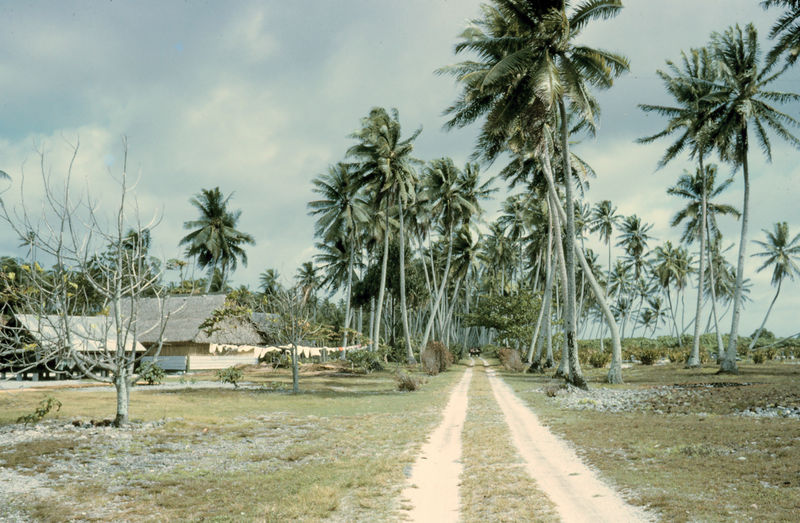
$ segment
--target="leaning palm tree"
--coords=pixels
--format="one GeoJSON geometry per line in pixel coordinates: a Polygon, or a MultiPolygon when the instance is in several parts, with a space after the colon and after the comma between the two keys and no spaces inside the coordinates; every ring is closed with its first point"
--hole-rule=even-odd
{"type": "MultiPolygon", "coordinates": [[[[361,183],[369,188],[375,208],[383,207],[385,213],[386,231],[376,318],[376,325],[380,326],[385,286],[388,256],[390,208],[396,204],[399,217],[400,273],[400,284],[401,314],[408,361],[411,365],[416,362],[411,344],[406,305],[405,278],[405,268],[404,207],[415,198],[415,189],[418,179],[413,166],[417,161],[411,155],[413,148],[413,142],[421,132],[421,128],[416,130],[410,137],[401,140],[401,129],[398,110],[394,109],[389,113],[383,108],[373,108],[367,117],[362,119],[361,129],[351,135],[360,142],[348,149],[347,155],[359,161],[358,172],[361,177],[361,183]]],[[[376,345],[379,338],[379,327],[375,335],[376,345]]]]}
{"type": "Polygon", "coordinates": [[[236,229],[242,210],[230,211],[227,206],[233,194],[224,197],[218,186],[213,189],[205,189],[190,199],[190,203],[200,212],[200,218],[184,222],[184,228],[193,230],[179,241],[179,245],[187,246],[186,255],[191,258],[196,257],[198,266],[202,269],[208,268],[209,272],[206,288],[206,292],[210,291],[215,272],[219,270],[221,277],[221,288],[224,288],[229,272],[235,270],[239,259],[246,267],[247,256],[243,246],[256,244],[252,236],[236,229]]]}
{"type": "Polygon", "coordinates": [[[800,55],[800,0],[763,0],[762,5],[765,9],[774,6],[786,8],[786,10],[779,18],[772,27],[769,35],[770,39],[777,39],[776,45],[769,53],[767,57],[768,62],[772,63],[778,60],[780,56],[785,55],[787,65],[793,65],[797,60],[800,55]]]}
{"type": "Polygon", "coordinates": [[[790,240],[790,236],[787,221],[775,223],[772,232],[764,230],[766,241],[755,241],[763,250],[752,255],[766,259],[756,272],[760,272],[770,267],[773,269],[771,283],[777,286],[775,295],[759,328],[756,332],[749,346],[749,350],[753,349],[764,327],[781,290],[781,283],[786,276],[792,281],[795,275],[800,275],[800,233],[790,240]]]}
{"type": "Polygon", "coordinates": [[[773,63],[768,63],[762,68],[756,29],[751,23],[743,29],[737,25],[728,29],[723,33],[712,33],[712,43],[720,74],[720,83],[712,98],[716,105],[710,116],[711,125],[703,132],[708,136],[707,143],[713,143],[722,158],[742,168],[744,188],[740,237],[730,334],[725,358],[720,363],[720,372],[738,373],[736,362],[738,333],[741,309],[748,226],[749,222],[750,175],[748,157],[751,131],[767,158],[771,160],[771,144],[766,129],[772,129],[776,134],[796,147],[800,147],[800,140],[789,131],[787,125],[797,127],[800,122],[775,108],[772,104],[800,100],[799,94],[765,90],[767,86],[777,79],[781,73],[772,73],[773,63]]]}
{"type": "Polygon", "coordinates": [[[454,74],[464,85],[464,92],[447,112],[453,115],[448,126],[463,126],[487,115],[477,146],[485,158],[493,158],[509,146],[512,136],[526,135],[526,141],[535,141],[548,156],[552,147],[547,142],[546,126],[553,124],[559,126],[566,208],[566,235],[565,240],[568,298],[565,307],[565,336],[570,348],[570,383],[586,387],[578,362],[575,335],[575,232],[568,113],[576,114],[584,125],[593,127],[598,105],[589,92],[589,87],[610,88],[613,78],[629,68],[627,59],[613,53],[576,43],[586,25],[597,19],[607,19],[616,15],[622,7],[620,0],[587,0],[572,8],[569,1],[513,0],[495,0],[491,6],[483,6],[483,19],[475,21],[462,35],[462,42],[456,46],[456,52],[474,51],[481,60],[463,62],[440,71],[454,74]]]}

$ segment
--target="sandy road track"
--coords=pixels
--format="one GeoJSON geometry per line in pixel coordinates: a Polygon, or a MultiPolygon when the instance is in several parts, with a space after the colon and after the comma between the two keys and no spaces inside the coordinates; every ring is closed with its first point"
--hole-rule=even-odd
{"type": "MultiPolygon", "coordinates": [[[[526,468],[542,491],[546,493],[556,506],[563,521],[568,522],[614,523],[647,521],[651,519],[645,512],[626,503],[622,497],[607,485],[590,469],[583,463],[573,450],[541,424],[536,416],[491,369],[486,369],[495,398],[503,412],[510,429],[514,443],[526,463],[526,468]]],[[[484,366],[488,368],[488,363],[484,361],[484,366]]]]}

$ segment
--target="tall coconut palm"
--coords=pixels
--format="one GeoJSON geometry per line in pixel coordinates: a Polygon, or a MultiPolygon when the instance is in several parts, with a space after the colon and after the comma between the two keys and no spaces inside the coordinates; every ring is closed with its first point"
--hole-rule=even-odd
{"type": "MultiPolygon", "coordinates": [[[[335,263],[336,253],[344,253],[347,265],[345,276],[346,284],[345,313],[342,344],[346,347],[351,316],[350,306],[351,302],[353,276],[356,253],[359,249],[359,230],[368,220],[367,203],[362,196],[355,166],[343,162],[329,167],[328,172],[314,179],[313,192],[319,195],[320,199],[312,201],[308,204],[310,214],[318,216],[315,226],[315,234],[323,239],[323,254],[328,257],[321,261],[324,267],[329,269],[339,266],[335,263]]],[[[339,282],[338,278],[334,278],[329,274],[329,281],[339,282]]]]}
{"type": "Polygon", "coordinates": [[[707,222],[712,229],[709,234],[720,235],[715,219],[719,215],[731,215],[739,218],[739,212],[733,206],[711,202],[712,198],[716,198],[733,182],[732,178],[715,187],[715,181],[717,170],[716,165],[705,165],[704,170],[698,168],[694,176],[686,173],[680,176],[675,186],[668,188],[667,193],[688,200],[688,204],[675,215],[670,224],[674,228],[682,222],[686,222],[681,238],[685,243],[692,243],[695,239],[699,239],[698,282],[698,297],[696,308],[693,343],[692,349],[686,367],[700,367],[699,344],[703,288],[702,283],[705,279],[706,228],[702,225],[707,222]]]}
{"type": "Polygon", "coordinates": [[[570,348],[570,382],[581,387],[586,387],[578,362],[575,335],[575,234],[569,142],[568,112],[577,113],[585,124],[592,125],[595,119],[597,105],[588,87],[609,88],[613,78],[628,68],[627,60],[616,54],[575,43],[584,28],[594,20],[612,18],[622,7],[620,0],[586,0],[572,9],[569,1],[513,0],[495,0],[492,6],[483,6],[483,18],[462,34],[463,41],[457,45],[456,52],[475,51],[482,61],[464,62],[442,71],[453,73],[465,86],[464,93],[447,112],[454,115],[448,125],[463,126],[487,115],[478,144],[485,157],[494,157],[506,147],[510,136],[523,132],[543,143],[542,128],[551,122],[559,122],[566,205],[566,254],[568,299],[565,305],[565,337],[570,348]]]}
{"type": "MultiPolygon", "coordinates": [[[[607,259],[607,281],[610,281],[611,269],[612,269],[611,258],[611,238],[614,233],[614,230],[619,224],[621,216],[616,213],[617,209],[610,200],[602,200],[595,205],[592,211],[589,227],[591,232],[598,232],[602,242],[606,243],[608,256],[607,259]]],[[[608,298],[608,287],[606,284],[605,291],[605,297],[608,298]]],[[[603,342],[603,337],[601,333],[601,346],[603,342]]]]}
{"type": "MultiPolygon", "coordinates": [[[[699,224],[706,223],[707,202],[706,183],[701,179],[707,173],[704,163],[704,158],[710,148],[702,129],[709,125],[711,112],[713,107],[710,97],[714,90],[714,81],[717,75],[712,54],[708,48],[691,49],[688,55],[682,51],[681,67],[668,60],[668,72],[658,71],[668,93],[674,98],[678,105],[673,107],[667,106],[639,105],[645,112],[654,112],[670,118],[666,129],[655,135],[640,139],[640,143],[650,143],[659,138],[678,133],[678,138],[666,151],[659,163],[659,168],[663,167],[688,146],[691,157],[697,157],[701,193],[700,201],[699,224]]],[[[696,300],[695,323],[692,352],[686,366],[695,367],[700,365],[699,353],[700,321],[702,310],[702,286],[698,285],[696,300]]],[[[705,268],[704,255],[700,255],[698,262],[698,281],[703,282],[705,268]]],[[[699,233],[700,252],[705,253],[705,226],[697,228],[699,233]]]]}
{"type": "Polygon", "coordinates": [[[771,160],[771,144],[767,132],[768,128],[796,147],[800,147],[800,140],[789,131],[787,125],[796,127],[800,124],[797,120],[775,108],[772,104],[800,100],[800,95],[766,90],[767,86],[778,78],[781,74],[772,72],[773,65],[769,63],[762,67],[756,29],[751,23],[743,29],[737,25],[721,33],[712,33],[712,43],[720,74],[718,89],[712,98],[716,106],[711,114],[712,125],[704,133],[708,135],[708,143],[713,143],[722,158],[742,169],[744,189],[741,226],[731,327],[726,356],[720,363],[720,372],[738,373],[736,362],[738,332],[741,308],[748,226],[749,222],[750,176],[748,157],[751,131],[767,158],[771,160]]]}
{"type": "Polygon", "coordinates": [[[467,224],[481,213],[480,200],[486,199],[494,191],[489,186],[491,180],[481,184],[478,165],[468,163],[463,171],[457,168],[449,157],[432,160],[425,170],[425,183],[431,202],[431,214],[439,221],[447,243],[447,251],[445,267],[440,286],[434,297],[432,312],[423,334],[420,350],[424,350],[429,339],[438,310],[447,284],[451,266],[453,247],[456,232],[462,226],[467,224]]]}
{"type": "Polygon", "coordinates": [[[224,197],[219,187],[212,189],[205,189],[190,199],[190,203],[200,212],[200,218],[184,222],[184,228],[193,230],[179,241],[179,245],[187,246],[186,257],[196,257],[198,266],[202,269],[208,268],[209,272],[206,291],[210,290],[215,271],[220,270],[223,288],[230,271],[235,270],[239,259],[246,267],[247,256],[243,246],[256,244],[252,236],[236,229],[241,215],[241,210],[230,211],[227,206],[233,194],[224,197]]]}
{"type": "Polygon", "coordinates": [[[351,136],[360,142],[348,149],[347,155],[356,159],[359,163],[358,171],[362,177],[362,183],[370,189],[375,207],[383,207],[385,211],[386,231],[376,318],[377,330],[374,343],[378,343],[388,257],[390,208],[396,204],[399,217],[400,249],[400,285],[401,313],[408,363],[415,363],[408,325],[405,285],[405,266],[404,209],[408,202],[413,201],[418,180],[413,164],[417,162],[412,156],[413,142],[421,132],[421,128],[416,130],[409,138],[402,139],[398,110],[392,109],[390,114],[383,108],[373,108],[367,117],[361,120],[362,128],[351,136]]]}
{"type": "Polygon", "coordinates": [[[777,286],[775,295],[759,328],[754,335],[749,347],[751,351],[760,336],[780,292],[783,279],[788,276],[791,281],[795,275],[800,275],[800,234],[794,236],[791,240],[787,222],[779,222],[774,224],[772,232],[763,230],[766,235],[766,241],[755,241],[763,250],[752,255],[766,259],[756,272],[758,272],[771,267],[773,271],[771,281],[772,285],[777,286]]]}
{"type": "Polygon", "coordinates": [[[778,60],[781,55],[785,55],[787,65],[793,65],[797,60],[800,55],[800,0],[763,0],[762,5],[765,9],[774,6],[786,8],[786,10],[779,18],[772,27],[769,35],[770,39],[777,39],[776,45],[769,53],[767,57],[768,62],[772,63],[778,60]]]}

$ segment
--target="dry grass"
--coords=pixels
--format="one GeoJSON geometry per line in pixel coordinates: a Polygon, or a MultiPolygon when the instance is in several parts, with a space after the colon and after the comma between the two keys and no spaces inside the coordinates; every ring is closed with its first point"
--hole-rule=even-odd
{"type": "Polygon", "coordinates": [[[463,431],[463,458],[464,468],[461,485],[462,519],[467,522],[502,521],[526,521],[545,522],[560,521],[551,502],[536,486],[535,482],[527,473],[521,458],[514,447],[504,417],[493,396],[484,368],[476,365],[469,394],[469,408],[463,431]]]}
{"type": "MultiPolygon", "coordinates": [[[[588,410],[575,411],[560,409],[555,401],[537,390],[548,378],[507,374],[504,378],[554,431],[574,443],[583,457],[625,491],[630,502],[656,509],[666,521],[795,521],[800,510],[800,421],[787,419],[755,419],[732,414],[750,406],[764,407],[776,402],[784,405],[796,401],[800,392],[800,366],[774,363],[762,366],[742,365],[739,376],[717,376],[715,367],[709,366],[699,370],[685,370],[678,366],[637,367],[625,373],[626,387],[640,388],[677,384],[675,396],[664,400],[653,400],[639,412],[607,413],[588,410]],[[696,385],[723,382],[753,385],[715,387],[700,387],[696,385]],[[664,414],[653,413],[654,409],[662,410],[664,414]],[[682,394],[688,388],[694,394],[682,394]]],[[[592,377],[598,382],[603,375],[598,371],[592,377]]]]}
{"type": "MultiPolygon", "coordinates": [[[[417,450],[439,419],[449,389],[461,375],[459,366],[429,381],[422,389],[413,393],[398,392],[391,370],[357,377],[320,374],[301,379],[302,395],[262,390],[216,390],[148,391],[146,387],[136,388],[131,397],[132,416],[146,421],[167,419],[166,424],[115,444],[89,434],[82,448],[72,448],[67,441],[51,440],[5,448],[2,457],[11,459],[16,473],[45,472],[81,455],[86,471],[80,481],[53,480],[53,496],[31,496],[18,500],[20,508],[36,521],[93,520],[126,520],[147,521],[216,520],[314,521],[330,518],[337,520],[396,520],[397,499],[405,479],[403,470],[415,460],[417,450]],[[132,458],[134,464],[106,476],[99,474],[111,463],[132,458]]],[[[113,410],[113,391],[61,390],[50,393],[65,404],[56,417],[64,421],[108,417],[113,410]]],[[[43,392],[18,392],[0,395],[0,420],[7,423],[36,405],[43,392]]],[[[290,382],[288,371],[272,371],[263,375],[264,382],[290,382]]],[[[244,378],[252,380],[260,374],[254,372],[244,378]]]]}

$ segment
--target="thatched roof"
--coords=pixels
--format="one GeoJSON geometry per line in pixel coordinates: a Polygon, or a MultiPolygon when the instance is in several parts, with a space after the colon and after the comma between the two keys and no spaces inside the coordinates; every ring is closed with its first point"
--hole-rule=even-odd
{"type": "MultiPolygon", "coordinates": [[[[115,352],[117,347],[116,335],[113,323],[113,319],[107,316],[68,316],[66,320],[71,334],[71,343],[73,350],[82,352],[93,351],[104,351],[115,352]]],[[[16,318],[22,328],[41,346],[48,349],[60,349],[59,345],[65,343],[65,330],[62,317],[54,315],[35,315],[17,314],[16,318]]],[[[132,335],[125,342],[125,347],[128,352],[133,348],[132,335]]],[[[143,351],[146,349],[137,341],[135,351],[143,351]]]]}
{"type": "Polygon", "coordinates": [[[139,338],[143,343],[154,343],[158,341],[159,327],[163,318],[167,321],[163,337],[163,342],[185,342],[242,345],[261,345],[265,341],[256,326],[250,318],[226,318],[216,324],[213,332],[209,334],[200,326],[206,319],[212,316],[214,310],[222,308],[225,302],[225,295],[193,295],[191,296],[170,296],[162,301],[163,315],[159,307],[159,301],[155,298],[144,299],[140,301],[137,319],[139,338]]]}

